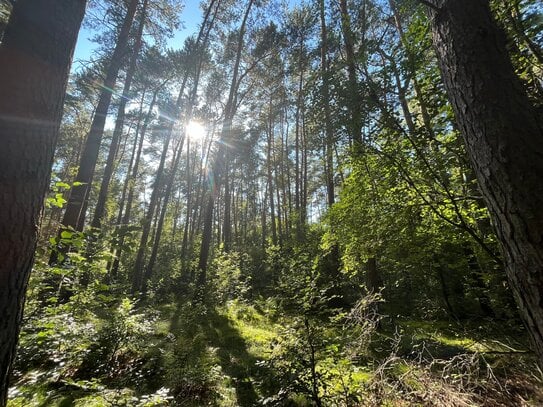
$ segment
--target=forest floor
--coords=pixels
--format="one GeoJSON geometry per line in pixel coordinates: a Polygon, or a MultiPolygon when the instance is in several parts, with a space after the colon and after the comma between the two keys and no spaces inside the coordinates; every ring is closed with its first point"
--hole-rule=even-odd
{"type": "MultiPolygon", "coordinates": [[[[345,341],[330,339],[341,335],[332,329],[307,332],[288,319],[275,317],[265,304],[257,307],[234,301],[222,307],[190,306],[183,302],[166,304],[153,314],[130,312],[121,319],[113,319],[113,326],[124,328],[116,334],[100,335],[102,347],[109,341],[115,343],[104,353],[89,345],[81,359],[57,361],[51,358],[26,371],[16,371],[9,407],[36,406],[93,406],[255,406],[264,405],[297,406],[312,405],[312,378],[317,378],[322,405],[353,406],[536,406],[543,405],[543,374],[536,366],[532,355],[525,351],[522,332],[491,332],[482,326],[462,326],[450,322],[407,320],[394,321],[395,328],[386,323],[375,334],[367,350],[372,356],[355,356],[348,352],[345,341]],[[310,349],[316,349],[316,376],[311,376],[310,349]],[[88,359],[101,359],[102,364],[91,364],[88,359]],[[147,331],[137,331],[144,325],[147,331]]],[[[74,352],[61,338],[53,338],[63,353],[74,352]]],[[[108,325],[102,320],[102,331],[108,325]]],[[[27,342],[22,341],[23,353],[27,342]]]]}

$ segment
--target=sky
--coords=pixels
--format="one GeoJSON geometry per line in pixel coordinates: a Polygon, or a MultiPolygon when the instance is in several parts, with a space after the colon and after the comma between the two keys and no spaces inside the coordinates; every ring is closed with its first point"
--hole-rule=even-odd
{"type": "MultiPolygon", "coordinates": [[[[185,4],[180,16],[182,23],[181,28],[175,33],[173,38],[168,39],[167,43],[168,47],[175,49],[180,49],[186,37],[196,32],[201,21],[202,17],[202,13],[199,7],[199,0],[185,0],[185,4]]],[[[97,32],[82,25],[78,38],[74,55],[74,62],[72,70],[78,70],[84,62],[89,60],[96,46],[90,40],[97,32]]]]}

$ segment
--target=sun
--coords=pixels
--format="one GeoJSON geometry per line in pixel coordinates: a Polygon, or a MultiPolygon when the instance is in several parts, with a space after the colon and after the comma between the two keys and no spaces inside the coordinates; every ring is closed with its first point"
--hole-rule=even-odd
{"type": "Polygon", "coordinates": [[[204,138],[206,134],[206,131],[204,126],[200,123],[196,121],[191,121],[187,124],[186,131],[187,136],[191,141],[196,142],[201,142],[204,138]]]}

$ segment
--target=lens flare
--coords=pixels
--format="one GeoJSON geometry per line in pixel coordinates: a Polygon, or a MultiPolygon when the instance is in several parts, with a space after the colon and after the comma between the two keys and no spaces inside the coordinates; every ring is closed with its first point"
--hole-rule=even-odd
{"type": "Polygon", "coordinates": [[[206,131],[203,125],[196,121],[190,121],[187,125],[186,129],[186,133],[190,140],[196,142],[201,142],[204,138],[206,134],[206,131]]]}

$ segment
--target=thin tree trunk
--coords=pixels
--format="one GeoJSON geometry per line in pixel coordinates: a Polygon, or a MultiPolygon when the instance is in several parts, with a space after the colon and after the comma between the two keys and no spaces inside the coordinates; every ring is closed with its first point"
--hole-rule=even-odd
{"type": "Polygon", "coordinates": [[[302,141],[302,169],[301,192],[301,209],[300,213],[301,221],[301,226],[305,228],[307,221],[307,206],[308,184],[308,160],[307,147],[308,147],[306,130],[305,123],[305,110],[302,106],[302,113],[301,111],[302,121],[302,127],[301,131],[302,141]]]}
{"type": "Polygon", "coordinates": [[[274,191],[273,174],[272,170],[273,154],[272,148],[273,130],[273,120],[272,115],[273,111],[272,104],[272,96],[270,95],[268,126],[267,139],[267,157],[266,161],[267,165],[267,190],[269,191],[270,209],[270,215],[272,238],[272,244],[275,245],[277,244],[277,230],[275,212],[274,191]]]}
{"type": "MultiPolygon", "coordinates": [[[[295,208],[299,224],[300,222],[300,209],[301,201],[300,197],[301,189],[300,148],[301,133],[300,128],[300,121],[302,97],[303,81],[302,56],[300,55],[299,67],[299,75],[297,97],[295,120],[295,208]]],[[[301,227],[298,223],[297,227],[298,238],[300,238],[301,227]]],[[[301,55],[303,49],[303,45],[301,45],[300,53],[301,55]]]]}
{"type": "MultiPolygon", "coordinates": [[[[73,187],[68,201],[62,223],[63,227],[71,227],[81,231],[85,221],[88,196],[91,187],[107,116],[112,96],[112,91],[115,87],[119,71],[125,59],[130,31],[138,5],[138,0],[131,0],[128,6],[107,71],[98,103],[87,139],[83,151],[79,165],[78,173],[75,180],[81,184],[73,187]]],[[[57,260],[52,258],[53,263],[57,260]]]]}
{"type": "MultiPolygon", "coordinates": [[[[192,119],[194,106],[196,102],[197,93],[204,60],[203,55],[203,51],[207,46],[208,39],[216,16],[217,9],[208,25],[207,20],[214,4],[213,1],[209,6],[198,36],[198,40],[195,46],[199,56],[199,61],[188,103],[185,118],[185,127],[180,136],[173,159],[169,178],[166,184],[166,188],[160,213],[160,218],[158,219],[157,228],[151,251],[149,261],[144,273],[141,290],[145,293],[147,287],[147,283],[152,274],[157,257],[164,223],[168,205],[173,188],[175,177],[182,154],[184,142],[187,136],[186,131],[186,126],[192,119]],[[202,36],[205,31],[205,35],[202,41],[202,36]]],[[[179,93],[178,106],[181,98],[183,92],[179,93]]]]}
{"type": "Polygon", "coordinates": [[[328,203],[329,208],[335,203],[334,180],[333,150],[334,142],[334,138],[331,120],[330,101],[329,76],[328,55],[328,39],[325,15],[325,0],[320,0],[319,6],[321,29],[321,42],[320,46],[321,58],[321,71],[322,87],[321,91],[322,95],[322,101],[324,108],[325,134],[326,180],[328,203]]]}
{"type": "Polygon", "coordinates": [[[351,21],[347,3],[347,0],[339,0],[341,19],[341,27],[344,41],[348,79],[348,97],[349,107],[351,114],[351,118],[348,123],[349,134],[356,145],[362,145],[362,106],[357,77],[356,57],[354,49],[354,36],[351,27],[351,21]]]}
{"type": "Polygon", "coordinates": [[[108,196],[109,186],[113,173],[114,164],[118,149],[120,139],[124,125],[125,111],[126,105],[129,99],[129,95],[133,78],[135,72],[137,61],[142,45],[143,30],[145,25],[148,0],[144,0],[143,4],[134,46],[129,66],[127,70],[123,91],[119,105],[117,117],[109,150],[105,168],[101,183],[99,194],[91,226],[95,228],[100,228],[101,224],[101,220],[104,214],[107,197],[108,196]]]}
{"type": "MultiPolygon", "coordinates": [[[[156,100],[158,92],[158,88],[154,93],[151,103],[140,132],[140,136],[137,148],[137,152],[133,164],[131,163],[123,189],[123,193],[117,219],[117,227],[127,226],[130,222],[132,205],[135,191],[135,184],[139,174],[139,166],[146,132],[152,117],[152,113],[156,100]],[[125,202],[124,195],[127,188],[128,188],[128,194],[125,202]]],[[[125,234],[123,233],[120,238],[118,246],[115,254],[115,258],[110,273],[113,278],[117,277],[121,257],[125,239],[125,234]]],[[[143,96],[140,107],[140,117],[142,112],[143,102],[143,96]]],[[[138,131],[136,129],[136,136],[138,135],[138,131]]]]}
{"type": "Polygon", "coordinates": [[[139,244],[132,276],[132,294],[134,294],[141,291],[144,274],[144,260],[148,241],[151,230],[152,224],[156,209],[159,203],[162,181],[167,153],[170,145],[171,137],[173,132],[168,128],[172,125],[168,123],[165,130],[167,134],[164,143],[160,161],[156,173],[152,191],[148,207],[143,220],[142,231],[139,244]]]}
{"type": "Polygon", "coordinates": [[[275,135],[273,130],[271,134],[272,152],[272,157],[273,171],[275,191],[276,198],[277,218],[277,227],[278,243],[280,247],[282,247],[283,241],[283,232],[282,213],[281,206],[282,204],[280,194],[280,187],[278,166],[276,156],[275,135]]]}
{"type": "Polygon", "coordinates": [[[266,215],[267,211],[267,204],[266,206],[268,191],[268,184],[266,184],[265,192],[264,195],[263,200],[261,204],[261,217],[262,239],[262,250],[264,251],[266,247],[267,239],[267,219],[266,215]]]}
{"type": "MultiPolygon", "coordinates": [[[[206,207],[206,213],[204,217],[204,231],[202,239],[199,262],[199,268],[200,272],[198,280],[201,286],[206,283],[207,262],[211,242],[214,201],[222,181],[221,178],[226,171],[227,163],[225,163],[226,151],[225,144],[230,137],[231,128],[236,109],[235,101],[236,97],[236,92],[239,85],[238,81],[241,58],[248,17],[253,4],[254,0],[249,0],[242,22],[240,27],[236,55],[228,99],[225,108],[224,118],[219,147],[212,171],[215,183],[216,183],[215,190],[210,193],[206,207]]],[[[229,197],[224,198],[229,200],[229,197]]]]}

